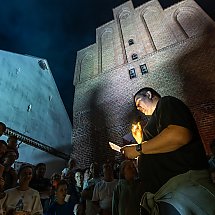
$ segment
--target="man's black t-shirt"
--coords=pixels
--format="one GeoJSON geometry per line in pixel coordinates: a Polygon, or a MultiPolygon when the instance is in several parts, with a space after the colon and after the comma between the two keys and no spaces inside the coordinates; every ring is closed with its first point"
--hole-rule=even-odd
{"type": "Polygon", "coordinates": [[[185,173],[190,170],[198,170],[208,168],[208,164],[206,156],[202,142],[194,119],[189,109],[183,102],[176,98],[170,96],[166,96],[161,98],[158,102],[156,108],[144,129],[144,140],[146,141],[151,139],[156,136],[160,133],[166,128],[170,125],[176,125],[184,127],[188,129],[192,132],[192,140],[187,144],[183,146],[175,151],[166,153],[152,154],[146,154],[139,156],[138,162],[138,166],[140,177],[143,181],[145,189],[144,190],[154,193],[165,183],[171,178],[179,174],[185,173]]]}

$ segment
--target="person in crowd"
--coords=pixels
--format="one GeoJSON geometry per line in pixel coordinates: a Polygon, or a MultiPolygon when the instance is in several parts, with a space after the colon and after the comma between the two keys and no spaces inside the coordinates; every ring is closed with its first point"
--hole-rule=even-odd
{"type": "Polygon", "coordinates": [[[208,161],[209,163],[210,168],[215,168],[215,141],[214,139],[210,145],[211,152],[212,154],[208,161]]]}
{"type": "MultiPolygon", "coordinates": [[[[5,196],[4,190],[5,182],[3,176],[2,178],[4,171],[5,168],[3,164],[4,160],[4,156],[6,152],[7,148],[7,145],[5,141],[4,140],[0,140],[0,200],[4,198],[5,196]]],[[[0,203],[0,205],[0,211],[2,208],[0,203]]],[[[0,126],[2,125],[1,123],[0,126]]]]}
{"type": "Polygon", "coordinates": [[[76,163],[75,159],[71,158],[70,158],[67,164],[67,167],[63,169],[61,176],[61,179],[66,179],[66,177],[70,177],[70,174],[74,174],[74,168],[76,167],[76,163]]]}
{"type": "MultiPolygon", "coordinates": [[[[80,202],[80,194],[76,185],[76,183],[74,171],[70,170],[69,172],[68,170],[64,176],[65,179],[68,184],[68,189],[67,187],[68,191],[67,192],[70,197],[70,201],[74,203],[74,205],[79,204],[80,202]]],[[[75,208],[81,208],[76,206],[75,208]]]]}
{"type": "Polygon", "coordinates": [[[86,204],[85,215],[96,215],[97,213],[97,212],[92,201],[92,198],[95,185],[100,181],[101,181],[101,178],[99,174],[99,166],[97,162],[95,162],[90,165],[90,177],[92,177],[88,180],[87,187],[84,189],[83,190],[81,194],[82,198],[86,201],[86,204]]]}
{"type": "Polygon", "coordinates": [[[105,163],[103,166],[103,172],[104,176],[102,180],[96,184],[94,188],[92,200],[97,211],[97,213],[101,214],[102,215],[111,215],[112,213],[112,201],[113,191],[115,187],[117,184],[118,180],[114,178],[112,166],[110,163],[105,163]]]}
{"type": "Polygon", "coordinates": [[[4,156],[4,162],[3,164],[4,168],[3,177],[5,181],[4,189],[6,190],[15,187],[17,184],[17,179],[18,179],[16,170],[12,167],[12,166],[17,158],[17,153],[13,150],[9,149],[11,150],[7,150],[4,156]]]}
{"type": "Polygon", "coordinates": [[[47,191],[49,190],[50,192],[47,192],[47,198],[46,198],[43,200],[41,200],[43,208],[43,212],[45,215],[48,210],[50,206],[50,204],[51,206],[56,199],[55,194],[55,193],[57,189],[58,184],[61,180],[61,174],[59,173],[53,173],[50,178],[50,188],[48,184],[47,187],[48,185],[47,190],[47,191]]]}
{"type": "Polygon", "coordinates": [[[3,164],[4,159],[3,159],[5,154],[7,150],[7,144],[4,140],[0,140],[0,164],[3,164]]]}
{"type": "Polygon", "coordinates": [[[82,214],[84,212],[85,208],[85,202],[83,198],[81,197],[81,193],[83,189],[83,183],[84,179],[82,170],[81,169],[77,169],[75,173],[75,177],[76,185],[75,185],[78,196],[79,201],[77,205],[75,207],[74,211],[75,215],[78,214],[82,214]]]}
{"type": "Polygon", "coordinates": [[[83,181],[84,177],[83,179],[83,173],[81,169],[77,169],[75,173],[75,178],[77,191],[80,193],[82,192],[83,188],[83,181]]]}
{"type": "Polygon", "coordinates": [[[83,204],[76,204],[74,207],[74,211],[73,209],[74,215],[85,215],[85,211],[84,213],[85,209],[85,208],[83,204]]]}
{"type": "Polygon", "coordinates": [[[52,204],[48,210],[45,214],[46,215],[74,215],[73,210],[74,210],[75,202],[71,201],[71,199],[68,195],[67,197],[68,185],[68,184],[66,180],[61,180],[57,185],[56,194],[55,192],[56,198],[53,204],[52,204]]]}
{"type": "Polygon", "coordinates": [[[61,174],[60,173],[56,173],[56,172],[52,174],[50,180],[52,187],[56,189],[57,188],[57,184],[60,182],[61,178],[61,174]]]}
{"type": "Polygon", "coordinates": [[[50,199],[51,185],[50,179],[46,178],[45,179],[46,168],[46,164],[44,163],[39,163],[35,166],[34,171],[34,173],[29,185],[32,188],[38,191],[39,192],[41,201],[44,210],[47,201],[49,202],[50,199]]]}
{"type": "Polygon", "coordinates": [[[5,195],[4,189],[5,183],[4,178],[2,176],[4,171],[4,167],[1,163],[0,165],[0,211],[3,211],[2,206],[2,199],[4,199],[5,195]]]}
{"type": "Polygon", "coordinates": [[[8,137],[7,142],[7,149],[10,150],[14,150],[15,151],[17,155],[17,160],[19,157],[19,156],[17,144],[17,137],[12,135],[8,137]]]}
{"type": "Polygon", "coordinates": [[[120,165],[120,163],[116,161],[113,163],[113,167],[114,177],[115,179],[119,179],[119,175],[120,165]]]}
{"type": "Polygon", "coordinates": [[[85,189],[88,185],[88,180],[89,180],[91,176],[90,175],[90,168],[86,168],[84,171],[84,177],[83,181],[84,179],[83,184],[83,189],[85,189]]]}
{"type": "Polygon", "coordinates": [[[2,136],[6,130],[6,125],[2,122],[0,122],[0,136],[2,136]]]}
{"type": "Polygon", "coordinates": [[[208,163],[202,142],[194,119],[188,107],[180,100],[174,97],[170,96],[161,97],[158,92],[151,88],[145,87],[137,92],[134,97],[135,104],[138,110],[150,117],[144,128],[139,125],[132,126],[132,133],[137,143],[124,146],[121,151],[128,158],[132,159],[138,157],[138,168],[140,177],[144,182],[144,192],[148,191],[143,197],[141,204],[149,213],[154,212],[159,208],[161,214],[178,214],[183,210],[189,210],[193,212],[205,210],[204,214],[215,214],[215,207],[211,200],[215,200],[214,196],[215,192],[209,182],[208,163]],[[197,204],[189,204],[191,199],[197,204]],[[192,193],[190,197],[187,193],[192,193]],[[180,196],[183,192],[184,197],[180,196]],[[172,198],[169,197],[172,192],[172,198]],[[199,195],[195,195],[198,191],[199,195]]]}
{"type": "Polygon", "coordinates": [[[19,183],[17,187],[10,189],[5,191],[6,195],[4,200],[3,203],[3,210],[7,212],[5,213],[8,215],[20,214],[25,215],[42,215],[43,211],[40,199],[39,192],[29,187],[29,182],[31,181],[33,169],[32,170],[32,165],[28,164],[22,164],[18,172],[18,177],[19,183]]]}
{"type": "Polygon", "coordinates": [[[137,171],[132,160],[126,160],[121,163],[120,168],[120,173],[119,175],[120,179],[117,185],[114,190],[113,194],[112,205],[112,215],[139,215],[140,213],[140,202],[142,194],[141,189],[142,185],[138,179],[137,181],[137,171]]]}

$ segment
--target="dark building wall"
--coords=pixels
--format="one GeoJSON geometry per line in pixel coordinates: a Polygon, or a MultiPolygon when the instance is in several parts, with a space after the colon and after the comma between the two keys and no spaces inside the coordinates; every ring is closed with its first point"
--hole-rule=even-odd
{"type": "Polygon", "coordinates": [[[214,23],[201,9],[193,0],[183,1],[163,11],[158,1],[153,0],[135,9],[130,1],[114,9],[114,20],[98,28],[96,32],[97,38],[97,43],[78,52],[77,56],[76,69],[74,80],[75,88],[73,129],[73,156],[79,161],[79,165],[84,167],[94,160],[102,162],[108,158],[119,158],[120,155],[115,154],[108,146],[108,141],[112,141],[122,146],[122,137],[129,132],[132,118],[134,112],[133,103],[133,95],[136,91],[145,86],[149,86],[155,88],[163,95],[172,95],[182,99],[185,103],[189,105],[195,116],[207,153],[209,153],[208,145],[214,137],[215,131],[215,116],[214,112],[215,102],[214,103],[215,95],[215,60],[214,56],[215,50],[214,23]],[[130,80],[129,71],[132,67],[135,69],[137,77],[130,80]],[[145,63],[148,69],[148,73],[142,75],[139,68],[145,63]],[[134,44],[129,47],[128,40],[133,38],[134,44]],[[138,54],[137,60],[132,60],[132,54],[138,54]]]}

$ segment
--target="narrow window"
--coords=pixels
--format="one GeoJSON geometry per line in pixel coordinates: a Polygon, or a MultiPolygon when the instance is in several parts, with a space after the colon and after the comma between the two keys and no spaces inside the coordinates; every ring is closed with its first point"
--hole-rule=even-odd
{"type": "Polygon", "coordinates": [[[135,78],[136,77],[136,73],[134,68],[133,68],[129,70],[130,79],[135,78]]]}
{"type": "Polygon", "coordinates": [[[135,53],[133,54],[132,55],[132,60],[138,59],[138,55],[135,53]]]}
{"type": "Polygon", "coordinates": [[[134,44],[134,40],[133,39],[129,39],[128,42],[129,46],[133,45],[134,44]]]}
{"type": "Polygon", "coordinates": [[[143,74],[148,73],[148,70],[146,64],[142,64],[144,65],[140,65],[140,67],[142,75],[145,75],[143,74]]]}

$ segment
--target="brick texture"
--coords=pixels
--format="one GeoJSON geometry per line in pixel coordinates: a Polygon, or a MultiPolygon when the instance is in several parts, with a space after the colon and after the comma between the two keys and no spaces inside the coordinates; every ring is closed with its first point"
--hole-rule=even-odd
{"type": "Polygon", "coordinates": [[[215,33],[214,34],[215,24],[199,6],[192,0],[182,1],[164,10],[156,0],[152,0],[135,9],[130,1],[112,10],[115,19],[96,29],[96,43],[82,50],[77,53],[76,69],[74,77],[75,93],[73,111],[73,149],[72,156],[77,159],[80,167],[88,166],[94,160],[102,163],[107,159],[120,159],[120,155],[112,151],[107,144],[109,140],[123,146],[123,136],[130,132],[131,124],[135,111],[133,105],[133,96],[136,91],[145,86],[153,87],[163,95],[173,95],[183,100],[191,109],[197,122],[207,155],[210,154],[209,144],[215,137],[215,33]],[[130,79],[128,69],[134,68],[138,77],[130,79]],[[141,64],[146,64],[149,73],[142,75],[140,69],[141,64]],[[139,58],[133,61],[131,57],[134,52],[139,58]],[[133,39],[135,43],[129,47],[128,40],[133,39]]]}

